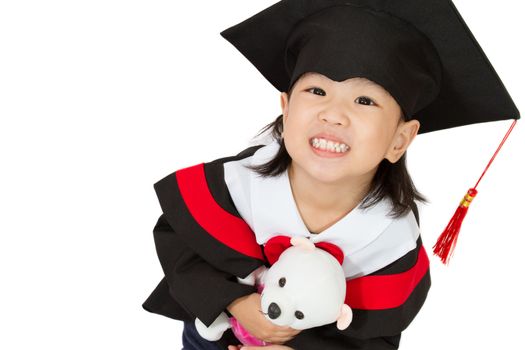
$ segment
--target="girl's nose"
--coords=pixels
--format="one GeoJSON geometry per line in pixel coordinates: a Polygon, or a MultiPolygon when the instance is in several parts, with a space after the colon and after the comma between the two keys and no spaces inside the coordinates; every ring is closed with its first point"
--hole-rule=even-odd
{"type": "Polygon", "coordinates": [[[319,113],[319,117],[322,121],[337,125],[346,125],[349,123],[348,112],[349,111],[345,111],[341,108],[327,108],[327,109],[319,113]]]}

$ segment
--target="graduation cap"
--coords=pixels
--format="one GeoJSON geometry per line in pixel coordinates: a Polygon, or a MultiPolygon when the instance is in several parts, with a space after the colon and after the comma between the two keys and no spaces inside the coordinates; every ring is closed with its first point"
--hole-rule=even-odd
{"type": "MultiPolygon", "coordinates": [[[[419,134],[423,133],[476,123],[511,119],[515,119],[502,142],[503,143],[519,118],[519,112],[498,75],[451,0],[282,0],[247,19],[221,32],[222,36],[240,51],[275,88],[283,92],[288,91],[302,74],[310,71],[322,74],[335,81],[342,81],[354,77],[364,77],[380,85],[389,92],[399,105],[406,120],[417,119],[420,123],[419,134]]],[[[470,202],[477,193],[475,187],[470,189],[434,248],[434,252],[446,263],[454,247],[462,220],[470,202]]]]}

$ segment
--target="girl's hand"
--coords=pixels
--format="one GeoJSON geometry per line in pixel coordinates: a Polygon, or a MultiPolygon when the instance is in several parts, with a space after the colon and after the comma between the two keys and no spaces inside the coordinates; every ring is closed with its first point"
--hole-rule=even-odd
{"type": "Polygon", "coordinates": [[[230,345],[229,347],[228,345],[228,350],[240,350],[238,349],[247,350],[257,350],[261,349],[261,350],[265,349],[270,350],[295,350],[291,348],[286,346],[280,345],[271,345],[263,347],[255,346],[247,346],[237,345],[239,346],[230,345]]]}
{"type": "MultiPolygon", "coordinates": [[[[260,309],[261,301],[261,295],[257,293],[253,293],[251,294],[237,299],[227,307],[228,311],[235,317],[244,328],[254,336],[268,343],[277,344],[282,344],[296,336],[301,331],[285,326],[278,326],[267,320],[260,309]]],[[[252,347],[248,347],[247,349],[256,348],[252,347]]],[[[268,349],[272,347],[264,347],[268,349]]]]}

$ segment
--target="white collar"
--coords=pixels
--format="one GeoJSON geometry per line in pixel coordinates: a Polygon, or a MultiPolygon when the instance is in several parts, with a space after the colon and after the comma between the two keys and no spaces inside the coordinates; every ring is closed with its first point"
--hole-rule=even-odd
{"type": "Polygon", "coordinates": [[[294,200],[287,171],[276,177],[263,177],[255,172],[245,168],[241,165],[258,165],[266,162],[273,157],[280,147],[276,140],[258,149],[252,156],[239,161],[225,163],[225,179],[235,204],[239,212],[254,232],[258,243],[263,244],[276,235],[302,236],[310,238],[314,243],[324,241],[338,245],[345,253],[345,270],[347,277],[361,275],[374,268],[383,267],[378,265],[390,263],[414,248],[419,232],[413,213],[398,219],[393,219],[387,215],[390,209],[390,199],[384,199],[372,207],[364,210],[358,206],[330,227],[318,234],[311,234],[303,222],[294,200]]]}
{"type": "MultiPolygon", "coordinates": [[[[330,227],[317,234],[311,234],[305,225],[300,215],[293,196],[287,170],[277,177],[262,178],[255,172],[250,172],[251,182],[250,188],[254,230],[261,245],[279,231],[287,235],[298,235],[308,237],[314,242],[325,241],[338,237],[346,236],[345,243],[348,247],[347,253],[351,253],[359,250],[376,238],[393,220],[386,216],[389,210],[388,203],[384,200],[368,210],[363,210],[357,207],[330,227]],[[276,220],[276,216],[283,219],[276,220]]],[[[273,142],[254,153],[252,164],[260,164],[273,156],[279,147],[277,142],[273,142]]]]}

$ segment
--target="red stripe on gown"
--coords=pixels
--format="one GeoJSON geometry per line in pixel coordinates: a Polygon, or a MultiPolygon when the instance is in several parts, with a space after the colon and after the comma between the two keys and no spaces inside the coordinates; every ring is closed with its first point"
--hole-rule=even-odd
{"type": "Polygon", "coordinates": [[[175,172],[176,177],[181,195],[191,215],[201,227],[217,240],[237,251],[243,254],[260,260],[264,260],[260,246],[256,242],[253,231],[244,220],[224,210],[216,201],[213,197],[208,187],[204,170],[204,162],[175,172]]]}
{"type": "Polygon", "coordinates": [[[356,309],[377,310],[393,308],[399,307],[406,301],[428,270],[429,266],[429,259],[423,246],[420,247],[416,264],[410,269],[399,274],[385,275],[365,276],[347,281],[347,286],[345,303],[351,307],[356,309]]]}
{"type": "MultiPolygon", "coordinates": [[[[261,249],[254,237],[254,233],[243,219],[231,214],[218,205],[209,190],[205,176],[203,163],[180,170],[175,173],[181,195],[191,215],[201,227],[217,240],[243,254],[260,260],[264,260],[261,249]]],[[[423,246],[421,246],[416,264],[410,269],[402,273],[391,275],[365,276],[347,281],[347,286],[345,302],[351,307],[357,309],[378,310],[399,307],[406,301],[414,289],[429,269],[429,260],[423,246]]]]}

